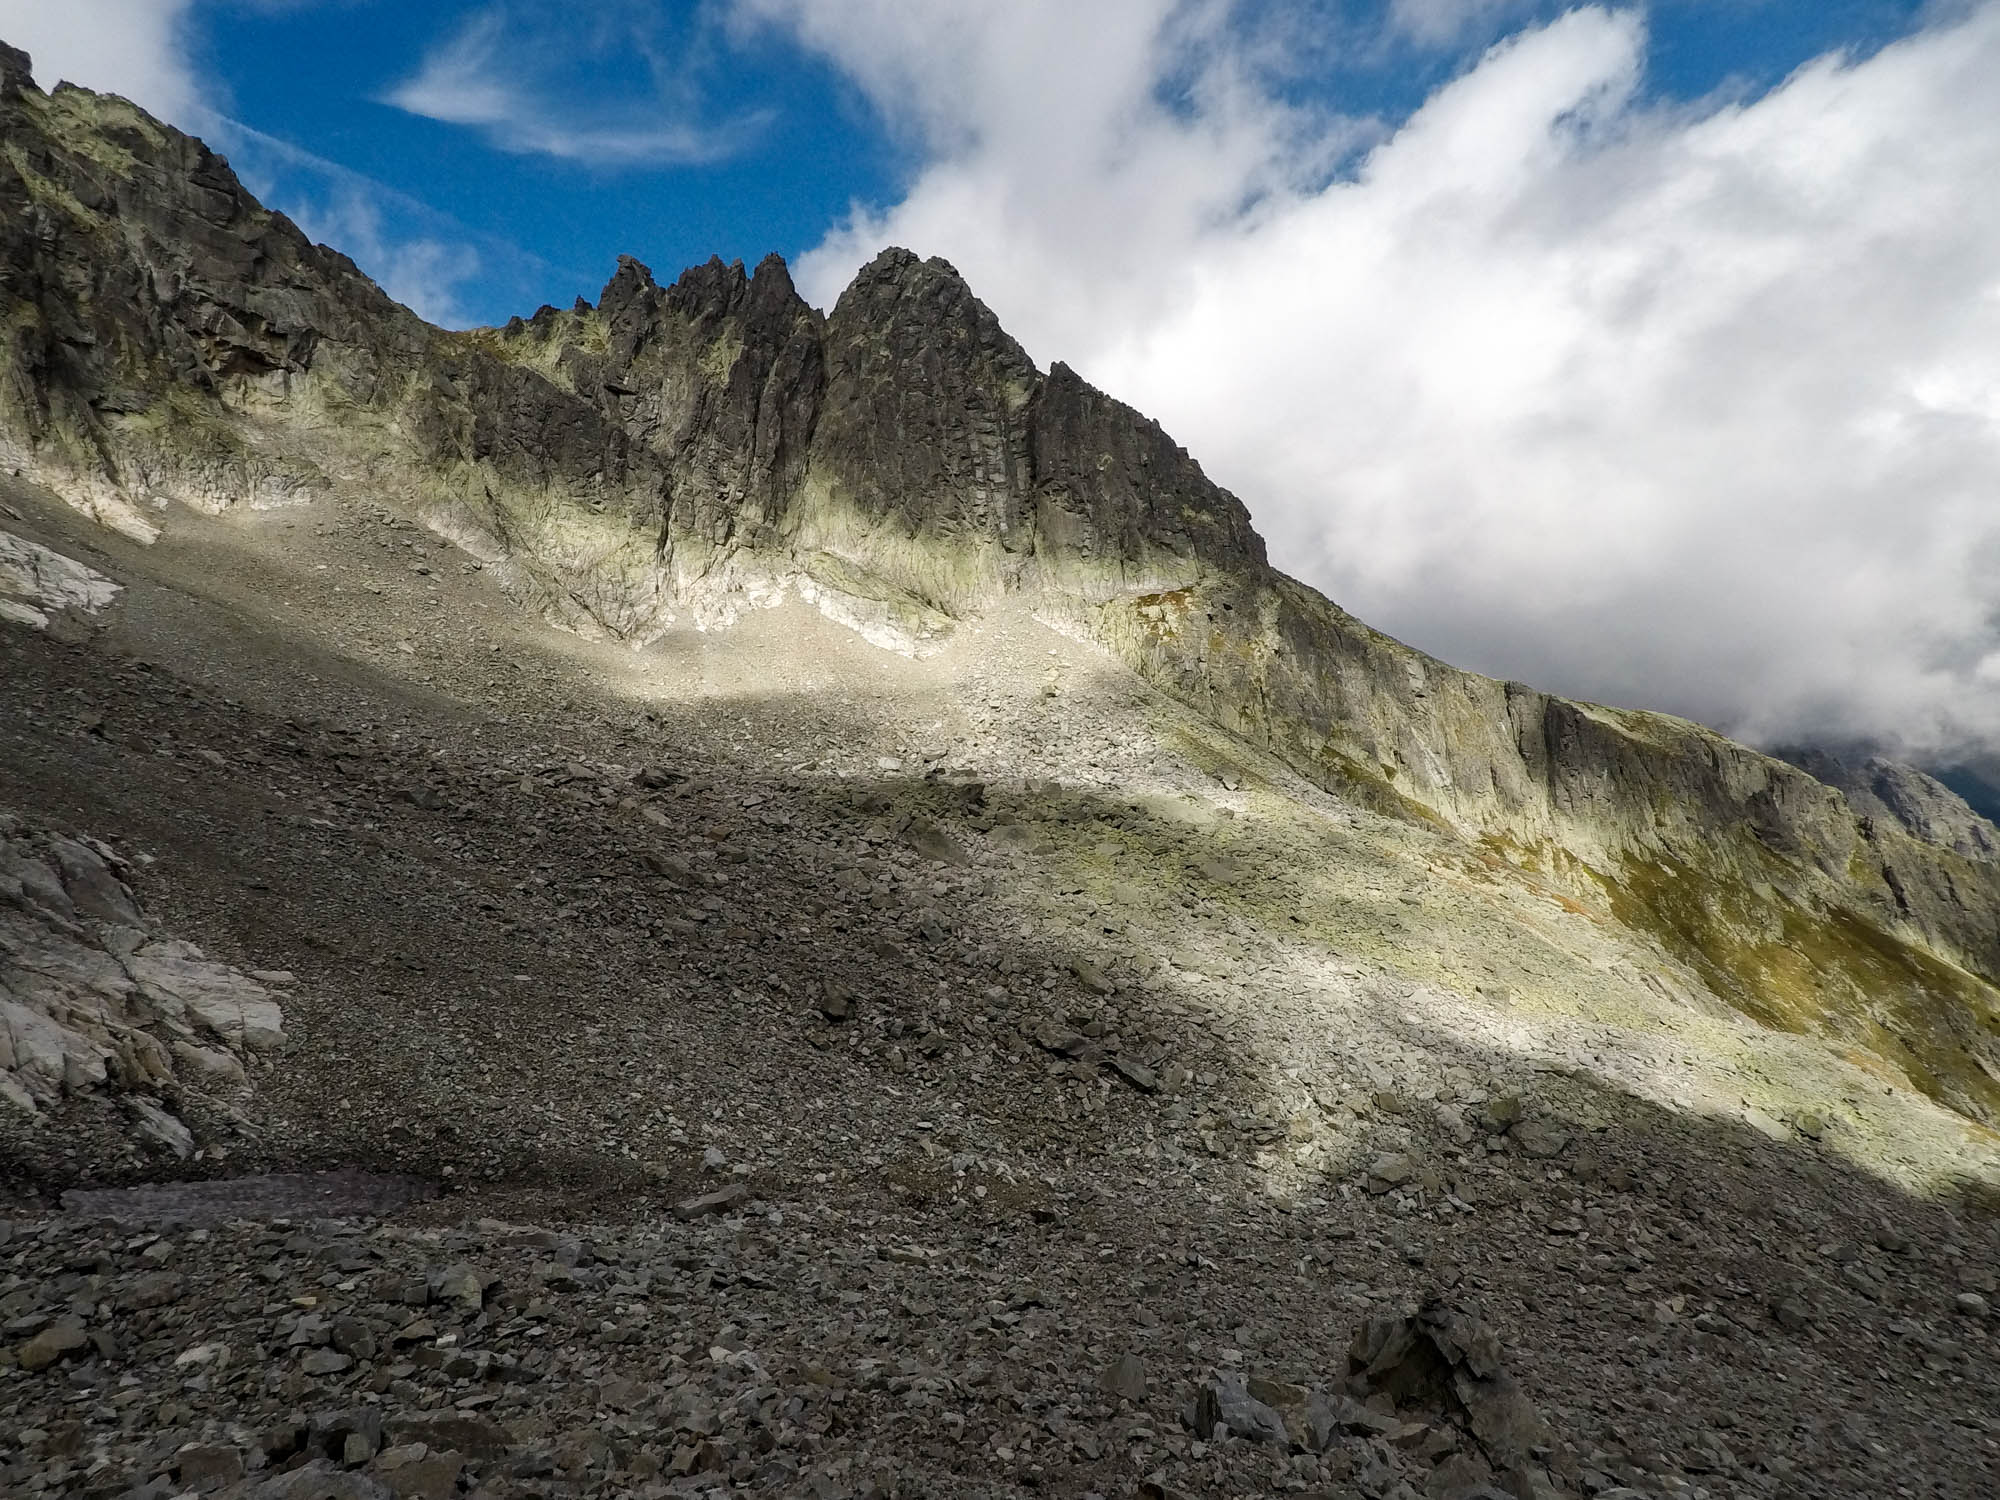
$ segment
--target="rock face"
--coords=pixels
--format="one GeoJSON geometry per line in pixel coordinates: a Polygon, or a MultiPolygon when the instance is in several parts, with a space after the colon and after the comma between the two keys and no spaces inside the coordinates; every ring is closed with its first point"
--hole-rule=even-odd
{"type": "Polygon", "coordinates": [[[283,504],[346,484],[405,497],[422,522],[479,558],[530,608],[582,632],[642,642],[683,618],[710,625],[793,592],[882,645],[922,653],[997,599],[1011,595],[1321,784],[1390,812],[1447,825],[1491,857],[1529,867],[1569,898],[1645,932],[1741,1009],[1773,1025],[1897,1043],[1896,1065],[1934,1097],[1979,1119],[2000,1121],[2000,870],[1983,852],[1990,829],[1941,816],[1927,790],[1897,782],[1880,817],[1810,774],[1679,719],[1579,703],[1453,669],[1373,631],[1268,563],[1245,510],[1156,425],[1057,364],[1043,374],[945,262],[884,251],[823,318],[799,298],[782,263],[696,266],[667,288],[627,257],[596,302],[460,334],[429,327],[248,194],[218,156],[121,101],[70,88],[39,92],[20,53],[0,53],[0,292],[0,459],[133,537],[152,537],[175,501],[209,510],[283,504]]]}
{"type": "Polygon", "coordinates": [[[192,1151],[193,1138],[174,1110],[185,1091],[227,1100],[246,1086],[246,1064],[275,1052],[284,1042],[281,1008],[266,986],[153,929],[122,878],[123,866],[102,846],[57,836],[32,836],[9,817],[0,814],[0,1112],[10,1107],[36,1114],[75,1094],[98,1092],[122,1095],[138,1135],[183,1157],[192,1151]]]}
{"type": "Polygon", "coordinates": [[[44,96],[32,83],[25,54],[0,50],[0,116],[9,150],[0,173],[0,293],[10,313],[0,369],[0,458],[33,476],[63,478],[76,499],[107,523],[143,539],[155,530],[145,511],[157,495],[205,507],[275,503],[326,482],[314,464],[218,411],[218,396],[230,394],[237,412],[287,395],[305,369],[338,370],[345,389],[381,392],[435,336],[418,319],[389,300],[344,257],[311,244],[288,220],[261,210],[215,153],[121,101],[66,87],[44,96]]]}
{"type": "Polygon", "coordinates": [[[50,617],[69,610],[88,616],[114,601],[120,587],[94,570],[38,544],[0,530],[0,619],[44,630],[50,626],[50,617]]]}
{"type": "Polygon", "coordinates": [[[1991,862],[2000,859],[2000,830],[1971,807],[1957,792],[1916,766],[1871,753],[1839,753],[1819,748],[1801,747],[1778,750],[1777,755],[1844,793],[1856,813],[1973,860],[1991,862]]]}

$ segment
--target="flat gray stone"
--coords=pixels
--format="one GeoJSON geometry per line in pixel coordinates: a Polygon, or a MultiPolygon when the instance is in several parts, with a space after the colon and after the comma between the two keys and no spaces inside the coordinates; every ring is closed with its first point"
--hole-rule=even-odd
{"type": "Polygon", "coordinates": [[[709,1193],[686,1199],[676,1205],[673,1211],[677,1219],[688,1220],[723,1214],[747,1201],[750,1195],[748,1183],[736,1182],[709,1193]]]}

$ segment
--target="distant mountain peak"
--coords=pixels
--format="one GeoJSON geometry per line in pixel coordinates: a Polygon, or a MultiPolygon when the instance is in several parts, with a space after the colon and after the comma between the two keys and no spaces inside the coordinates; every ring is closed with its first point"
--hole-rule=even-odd
{"type": "Polygon", "coordinates": [[[1795,746],[1779,748],[1774,753],[1844,793],[1860,815],[1885,820],[1924,841],[1979,861],[2000,860],[2000,830],[1947,784],[1912,763],[1881,754],[1869,747],[1828,748],[1795,746]]]}

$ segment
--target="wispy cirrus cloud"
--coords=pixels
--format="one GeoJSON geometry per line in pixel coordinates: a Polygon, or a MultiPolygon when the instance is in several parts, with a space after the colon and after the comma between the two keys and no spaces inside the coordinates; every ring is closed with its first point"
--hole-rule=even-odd
{"type": "Polygon", "coordinates": [[[267,204],[286,213],[308,237],[348,255],[392,297],[435,324],[460,327],[470,320],[462,297],[472,283],[491,279],[501,263],[534,259],[511,245],[488,239],[485,255],[464,227],[415,198],[342,165],[228,117],[209,112],[205,133],[213,144],[225,150],[243,182],[267,204]]]}
{"type": "Polygon", "coordinates": [[[582,26],[572,11],[541,6],[496,4],[476,13],[425,58],[417,74],[384,94],[382,101],[417,116],[477,130],[497,150],[601,166],[690,165],[724,160],[746,148],[771,119],[769,110],[741,113],[717,123],[699,122],[700,96],[690,75],[706,41],[700,33],[689,40],[682,56],[670,56],[658,34],[658,7],[615,4],[582,26]],[[646,90],[616,89],[590,103],[583,91],[551,76],[583,56],[615,50],[644,64],[646,90]]]}
{"type": "Polygon", "coordinates": [[[484,278],[487,268],[478,250],[469,243],[419,234],[414,236],[395,233],[381,200],[360,189],[335,193],[295,208],[291,216],[306,235],[323,244],[334,245],[367,270],[384,291],[431,323],[446,327],[464,327],[475,321],[463,299],[466,288],[484,278]]]}
{"type": "Polygon", "coordinates": [[[1428,47],[1448,47],[1460,44],[1482,32],[1490,37],[1492,28],[1511,15],[1517,15],[1528,7],[1519,0],[1392,0],[1388,13],[1389,27],[1412,41],[1428,47]]]}

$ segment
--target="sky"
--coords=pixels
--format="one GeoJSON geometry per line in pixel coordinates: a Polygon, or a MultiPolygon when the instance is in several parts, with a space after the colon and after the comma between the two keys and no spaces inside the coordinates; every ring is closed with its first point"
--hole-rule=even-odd
{"type": "Polygon", "coordinates": [[[1613,5],[1506,0],[779,0],[0,0],[0,37],[35,54],[38,76],[123,93],[223,150],[250,186],[431,319],[462,326],[597,295],[623,251],[669,277],[698,260],[785,254],[809,300],[829,308],[856,267],[888,243],[949,258],[1043,367],[1058,359],[1160,421],[1249,506],[1278,563],[1381,629],[1461,665],[1580,696],[1683,713],[1758,742],[1867,740],[1938,759],[2000,744],[2000,0],[1661,0],[1613,5]]]}

